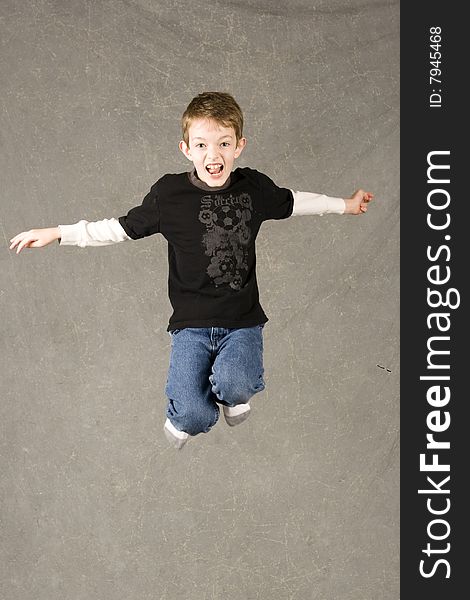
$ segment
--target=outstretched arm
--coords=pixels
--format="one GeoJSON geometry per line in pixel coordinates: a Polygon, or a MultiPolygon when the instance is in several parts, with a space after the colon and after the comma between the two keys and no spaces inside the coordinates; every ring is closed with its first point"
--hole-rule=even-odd
{"type": "Polygon", "coordinates": [[[17,247],[16,254],[20,253],[25,248],[38,248],[43,247],[59,239],[60,245],[76,245],[80,247],[91,246],[100,246],[112,244],[131,239],[125,232],[117,219],[113,218],[94,222],[90,222],[82,220],[72,225],[61,225],[52,228],[34,229],[20,233],[10,240],[11,244],[10,249],[17,247]]]}
{"type": "Polygon", "coordinates": [[[333,214],[361,214],[367,211],[367,205],[373,198],[374,195],[361,189],[355,192],[351,197],[346,199],[334,197],[308,192],[303,192],[291,190],[294,198],[294,203],[292,216],[333,214]]]}

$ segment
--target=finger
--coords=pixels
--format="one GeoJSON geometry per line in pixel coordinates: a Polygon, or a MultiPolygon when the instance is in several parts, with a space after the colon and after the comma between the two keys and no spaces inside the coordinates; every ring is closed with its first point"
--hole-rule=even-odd
{"type": "Polygon", "coordinates": [[[18,246],[16,253],[19,254],[23,249],[24,248],[29,246],[29,243],[32,241],[28,238],[24,238],[18,246]]]}
{"type": "Polygon", "coordinates": [[[12,244],[11,248],[13,248],[23,241],[27,242],[32,240],[31,234],[27,232],[23,232],[12,238],[12,244]]]}
{"type": "Polygon", "coordinates": [[[20,236],[17,236],[12,243],[10,247],[12,249],[18,245],[24,238],[20,236]]]}
{"type": "Polygon", "coordinates": [[[10,242],[12,243],[12,246],[17,244],[21,239],[21,236],[25,234],[23,233],[19,233],[21,234],[18,234],[11,239],[10,238],[10,242]]]}

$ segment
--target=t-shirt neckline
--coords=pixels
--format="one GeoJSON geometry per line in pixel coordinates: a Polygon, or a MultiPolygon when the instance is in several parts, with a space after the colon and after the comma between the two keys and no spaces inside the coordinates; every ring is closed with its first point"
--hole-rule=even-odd
{"type": "Polygon", "coordinates": [[[232,181],[232,174],[230,174],[226,182],[221,186],[210,186],[201,180],[197,175],[195,167],[193,170],[187,173],[190,182],[195,186],[205,191],[214,192],[221,191],[227,188],[231,185],[232,181]]]}

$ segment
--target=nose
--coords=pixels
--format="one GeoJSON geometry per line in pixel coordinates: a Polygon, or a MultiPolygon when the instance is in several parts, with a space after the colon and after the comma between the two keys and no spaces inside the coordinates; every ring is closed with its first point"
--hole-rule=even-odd
{"type": "Polygon", "coordinates": [[[215,162],[219,157],[219,151],[217,146],[213,147],[212,146],[208,148],[208,157],[209,161],[215,162]]]}

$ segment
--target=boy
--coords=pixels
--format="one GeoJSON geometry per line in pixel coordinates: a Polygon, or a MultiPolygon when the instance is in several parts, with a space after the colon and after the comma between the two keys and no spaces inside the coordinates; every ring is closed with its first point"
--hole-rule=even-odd
{"type": "Polygon", "coordinates": [[[190,437],[210,430],[218,420],[221,404],[227,425],[233,426],[243,422],[250,413],[250,397],[264,389],[263,346],[262,330],[268,319],[260,305],[256,276],[255,240],[262,222],[269,219],[284,219],[294,215],[333,213],[357,215],[366,212],[372,194],[359,190],[346,200],[278,187],[268,176],[249,168],[231,169],[247,143],[243,135],[243,117],[240,107],[229,93],[205,92],[195,97],[184,112],[182,120],[183,139],[179,144],[180,151],[194,164],[192,172],[164,175],[153,185],[140,206],[131,209],[126,216],[93,222],[82,220],[75,224],[23,232],[12,238],[10,249],[37,248],[58,240],[60,245],[99,246],[161,233],[168,242],[169,277],[169,296],[173,311],[167,330],[171,338],[171,355],[165,391],[168,401],[164,430],[167,438],[176,448],[181,448],[190,437]]]}

